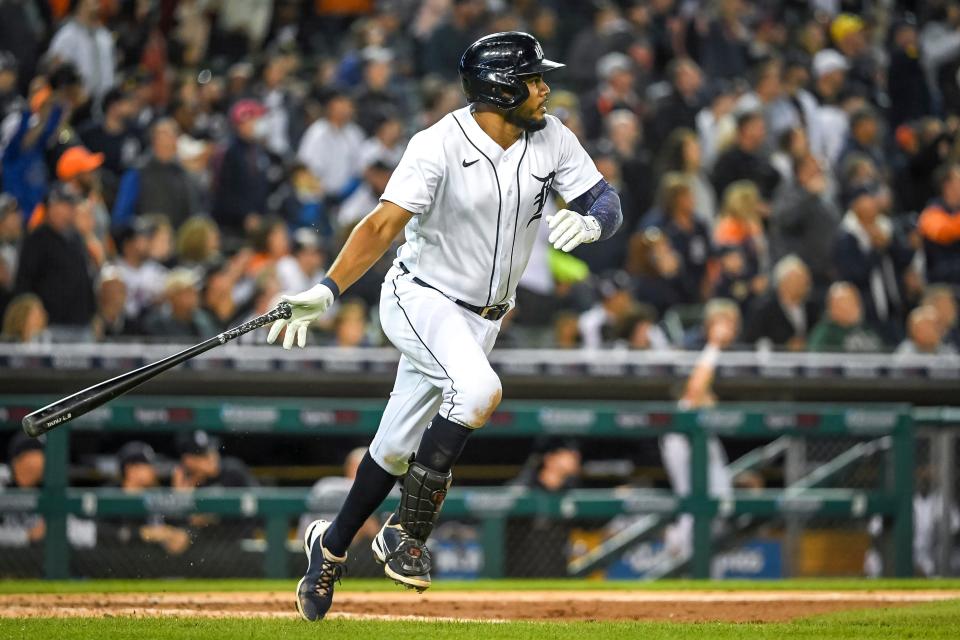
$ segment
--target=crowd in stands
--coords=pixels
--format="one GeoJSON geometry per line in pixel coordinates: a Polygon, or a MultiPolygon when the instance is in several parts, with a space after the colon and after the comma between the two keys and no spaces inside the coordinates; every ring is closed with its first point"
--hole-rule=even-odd
{"type": "MultiPolygon", "coordinates": [[[[517,306],[504,323],[500,347],[701,349],[705,316],[721,312],[736,317],[736,345],[791,350],[952,354],[960,347],[956,301],[960,268],[960,3],[955,0],[598,0],[590,3],[555,0],[230,0],[0,0],[0,308],[4,341],[195,341],[269,310],[281,292],[296,292],[317,283],[354,225],[375,206],[411,135],[464,104],[456,65],[466,45],[487,32],[517,29],[534,33],[550,57],[568,64],[547,79],[552,89],[548,109],[578,136],[624,204],[624,225],[611,240],[561,254],[538,244],[518,291],[517,306]]],[[[312,344],[352,346],[385,344],[376,321],[380,282],[393,257],[388,253],[313,330],[312,344]]]]}

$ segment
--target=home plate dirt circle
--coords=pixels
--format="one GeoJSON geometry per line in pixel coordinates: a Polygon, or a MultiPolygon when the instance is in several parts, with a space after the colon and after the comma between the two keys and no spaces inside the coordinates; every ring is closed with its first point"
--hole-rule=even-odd
{"type": "MultiPolygon", "coordinates": [[[[461,620],[499,622],[510,620],[645,620],[761,622],[782,621],[843,610],[896,606],[960,598],[958,590],[916,591],[675,591],[633,591],[439,591],[420,595],[406,592],[340,592],[337,596],[330,618],[394,620],[461,620]]],[[[21,594],[0,596],[0,617],[108,617],[112,616],[217,618],[224,617],[296,618],[292,592],[70,594],[21,594]]]]}

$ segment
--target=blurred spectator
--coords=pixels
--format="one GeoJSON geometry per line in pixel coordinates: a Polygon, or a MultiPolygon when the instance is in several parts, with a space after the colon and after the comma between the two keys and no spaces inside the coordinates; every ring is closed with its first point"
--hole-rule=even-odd
{"type": "Polygon", "coordinates": [[[167,269],[149,257],[149,235],[151,230],[148,221],[141,218],[133,220],[131,224],[116,230],[115,240],[117,248],[117,259],[115,265],[125,285],[126,294],[125,301],[125,314],[130,321],[139,318],[142,312],[158,300],[162,292],[167,269]]]}
{"type": "MultiPolygon", "coordinates": [[[[14,434],[8,442],[7,457],[11,471],[11,482],[10,489],[39,489],[43,484],[45,465],[45,437],[35,438],[19,432],[14,434]]],[[[42,515],[36,512],[16,511],[6,513],[0,516],[0,547],[22,548],[41,543],[46,536],[46,525],[42,515]]],[[[96,544],[96,527],[92,521],[80,519],[68,514],[66,531],[69,544],[74,547],[90,548],[96,544]]]]}
{"type": "Polygon", "coordinates": [[[318,234],[310,228],[299,228],[293,234],[292,241],[292,254],[281,257],[276,266],[280,290],[284,292],[295,292],[307,290],[322,280],[325,274],[326,260],[326,254],[318,234]]]}
{"type": "Polygon", "coordinates": [[[119,270],[115,267],[107,266],[101,271],[97,288],[97,311],[93,321],[93,332],[96,340],[111,340],[119,338],[136,336],[140,334],[139,328],[135,321],[129,318],[125,312],[126,298],[126,286],[119,270]]]}
{"type": "Polygon", "coordinates": [[[427,74],[435,74],[447,80],[455,80],[457,70],[456,63],[469,45],[482,35],[482,26],[480,21],[485,11],[484,3],[480,0],[452,0],[447,19],[433,29],[423,44],[421,56],[420,69],[427,74]]]}
{"type": "Polygon", "coordinates": [[[715,13],[701,12],[689,21],[686,36],[687,44],[694,58],[699,61],[708,77],[730,79],[744,76],[749,64],[749,47],[751,36],[745,22],[747,6],[743,0],[720,0],[711,7],[715,13]]]}
{"type": "Polygon", "coordinates": [[[670,82],[670,92],[655,105],[652,122],[648,128],[649,133],[648,142],[653,150],[658,150],[674,130],[682,127],[693,130],[697,127],[697,115],[702,106],[701,93],[703,78],[700,68],[694,61],[688,58],[677,58],[670,63],[667,71],[670,82]]]}
{"type": "Polygon", "coordinates": [[[141,217],[145,222],[149,231],[148,246],[149,244],[148,255],[150,259],[165,267],[171,266],[174,261],[174,239],[172,226],[167,218],[161,214],[149,214],[141,217]]]}
{"type": "Polygon", "coordinates": [[[220,442],[203,431],[193,431],[179,434],[177,438],[177,444],[180,455],[180,463],[173,468],[172,485],[175,489],[186,490],[202,487],[250,487],[258,485],[246,465],[238,458],[220,455],[220,442]]]}
{"type": "Polygon", "coordinates": [[[797,255],[810,269],[815,291],[814,299],[821,299],[832,278],[832,253],[841,215],[826,198],[827,180],[818,160],[811,154],[797,161],[795,168],[795,183],[784,188],[773,204],[770,222],[771,257],[776,260],[787,255],[797,255]]]}
{"type": "Polygon", "coordinates": [[[626,267],[633,280],[637,298],[654,307],[660,315],[681,300],[682,275],[681,268],[681,258],[673,248],[669,239],[657,227],[650,227],[631,236],[626,267]]]}
{"type": "Polygon", "coordinates": [[[957,351],[952,345],[943,343],[943,334],[944,326],[936,308],[929,306],[920,306],[911,311],[907,320],[907,338],[900,343],[895,352],[899,355],[908,354],[956,355],[957,351]]]}
{"type": "Polygon", "coordinates": [[[254,254],[247,266],[248,275],[255,276],[266,268],[274,268],[278,261],[290,253],[290,238],[289,229],[285,222],[278,218],[269,218],[263,222],[259,229],[253,234],[252,242],[254,254]]]}
{"type": "Polygon", "coordinates": [[[95,310],[93,283],[85,246],[76,228],[77,208],[80,197],[71,187],[58,182],[50,190],[47,200],[45,221],[28,235],[24,241],[17,271],[16,292],[33,292],[39,296],[48,314],[53,329],[71,328],[78,339],[87,332],[95,310]]]}
{"type": "Polygon", "coordinates": [[[857,287],[864,304],[866,321],[891,343],[897,343],[902,335],[899,331],[905,312],[904,295],[901,285],[904,270],[913,257],[912,251],[899,246],[889,219],[880,212],[882,194],[877,184],[868,183],[854,187],[847,195],[847,211],[842,220],[834,251],[834,261],[837,277],[857,287]]]}
{"type": "Polygon", "coordinates": [[[773,270],[773,290],[755,300],[747,319],[744,342],[751,344],[765,342],[775,347],[792,351],[802,351],[806,349],[807,336],[818,316],[816,304],[810,299],[811,285],[810,271],[800,258],[792,254],[779,259],[773,270]]]}
{"type": "Polygon", "coordinates": [[[553,340],[550,347],[560,349],[576,349],[581,347],[583,342],[580,330],[579,321],[579,316],[575,313],[571,311],[561,311],[555,317],[553,323],[553,340]]]}
{"type": "MultiPolygon", "coordinates": [[[[23,233],[23,217],[15,198],[8,194],[0,193],[0,261],[5,274],[5,278],[0,278],[0,297],[4,290],[8,291],[12,290],[19,256],[23,233]]],[[[2,311],[2,304],[0,304],[0,311],[2,311]]]]}
{"type": "Polygon", "coordinates": [[[324,192],[328,199],[338,203],[349,196],[359,183],[359,178],[362,168],[360,164],[360,151],[364,138],[362,129],[353,123],[354,107],[352,100],[344,94],[333,94],[326,102],[325,117],[315,122],[306,130],[300,144],[297,156],[320,181],[324,192]]]}
{"type": "MultiPolygon", "coordinates": [[[[44,452],[45,440],[33,438],[18,432],[10,439],[7,450],[7,457],[11,471],[11,489],[35,489],[41,486],[43,480],[45,459],[44,452]]],[[[0,547],[25,547],[42,542],[45,537],[46,531],[44,519],[39,513],[7,512],[0,517],[0,547]]]]}
{"type": "Polygon", "coordinates": [[[220,330],[225,330],[234,324],[234,320],[239,313],[238,302],[234,294],[239,279],[242,273],[237,271],[230,263],[223,263],[216,266],[209,271],[203,285],[202,296],[202,306],[211,316],[220,330]]]}
{"type": "Polygon", "coordinates": [[[625,317],[631,310],[635,302],[632,292],[632,282],[625,272],[619,271],[607,274],[600,279],[597,287],[600,301],[580,316],[578,323],[583,347],[589,349],[597,349],[611,344],[616,337],[616,331],[622,324],[625,317]]]}
{"type": "MultiPolygon", "coordinates": [[[[291,112],[294,108],[294,98],[287,86],[287,79],[292,67],[290,56],[278,54],[270,57],[264,66],[262,74],[262,84],[258,90],[259,99],[264,108],[259,125],[263,134],[261,138],[266,148],[272,153],[280,157],[286,157],[291,149],[290,137],[291,123],[291,112]]],[[[237,108],[236,103],[233,108],[237,108]]]]}
{"type": "MultiPolygon", "coordinates": [[[[57,162],[56,169],[58,179],[75,190],[79,194],[81,199],[77,207],[77,217],[75,225],[83,240],[93,266],[98,269],[106,260],[110,246],[108,235],[110,227],[110,215],[104,201],[99,173],[104,158],[103,154],[94,154],[82,146],[72,146],[63,152],[57,162]]],[[[29,227],[32,228],[41,223],[46,213],[43,205],[38,205],[30,219],[29,227]]]]}
{"type": "MultiPolygon", "coordinates": [[[[805,130],[810,151],[818,154],[822,152],[821,132],[819,128],[819,101],[809,89],[811,85],[811,72],[808,59],[804,55],[795,53],[784,60],[784,73],[782,83],[785,97],[794,108],[799,124],[805,130]]],[[[818,156],[822,162],[824,157],[818,156]]]]}
{"type": "Polygon", "coordinates": [[[720,153],[726,149],[736,130],[736,120],[734,116],[734,108],[738,94],[733,84],[725,81],[718,81],[712,89],[704,107],[696,115],[696,130],[702,150],[701,166],[707,171],[712,170],[720,153]]]}
{"type": "Polygon", "coordinates": [[[48,53],[58,59],[73,62],[83,79],[85,87],[89,94],[99,101],[115,83],[115,62],[114,41],[112,35],[101,23],[99,14],[100,4],[97,0],[77,0],[73,6],[72,16],[57,32],[51,41],[48,53]]]}
{"type": "Polygon", "coordinates": [[[47,41],[50,18],[46,3],[2,2],[0,6],[0,40],[3,44],[2,49],[7,51],[16,63],[19,80],[18,84],[20,92],[25,92],[36,71],[37,62],[43,51],[42,46],[47,41]]]}
{"type": "Polygon", "coordinates": [[[877,352],[883,348],[883,343],[877,334],[863,324],[863,308],[859,293],[854,285],[840,281],[830,286],[827,295],[825,316],[814,327],[809,336],[808,349],[812,351],[868,352],[877,352]]]}
{"type": "Polygon", "coordinates": [[[817,134],[811,136],[811,149],[817,157],[826,160],[832,167],[836,164],[849,129],[848,116],[841,106],[841,92],[844,86],[849,63],[844,56],[832,49],[825,49],[816,53],[812,63],[814,82],[813,92],[818,104],[814,123],[810,123],[811,131],[817,134]]]}
{"type": "MultiPolygon", "coordinates": [[[[267,313],[276,306],[281,291],[274,267],[269,267],[260,271],[252,281],[253,289],[249,303],[243,305],[242,310],[246,313],[239,316],[241,322],[245,322],[267,313]]],[[[252,332],[247,333],[239,338],[240,344],[254,344],[261,345],[265,343],[270,326],[264,326],[252,332]]],[[[239,287],[234,287],[235,292],[239,287]]]]}
{"type": "Polygon", "coordinates": [[[935,180],[940,190],[939,198],[932,200],[922,212],[918,224],[918,229],[923,239],[923,244],[926,261],[926,277],[928,281],[960,285],[960,165],[952,163],[940,167],[935,175],[935,180]]]}
{"type": "Polygon", "coordinates": [[[0,333],[3,340],[24,343],[39,341],[43,340],[47,329],[47,314],[39,297],[31,293],[24,293],[15,297],[9,302],[3,315],[2,329],[0,333]]]}
{"type": "Polygon", "coordinates": [[[4,49],[0,49],[0,122],[4,119],[10,110],[14,109],[21,100],[17,85],[18,75],[18,61],[15,55],[9,51],[4,49]]]}
{"type": "Polygon", "coordinates": [[[775,147],[776,142],[784,132],[801,124],[796,109],[784,95],[782,82],[783,68],[782,62],[777,58],[771,58],[757,64],[751,71],[752,81],[752,90],[740,98],[735,105],[735,112],[740,113],[751,111],[756,111],[762,114],[764,120],[766,133],[765,147],[768,152],[775,147]]]}
{"type": "Polygon", "coordinates": [[[658,175],[674,172],[684,176],[693,189],[695,213],[698,219],[709,228],[713,227],[717,206],[715,191],[703,168],[701,146],[696,134],[689,128],[679,128],[674,130],[666,140],[661,150],[657,168],[658,175]]]}
{"type": "Polygon", "coordinates": [[[687,331],[683,339],[683,348],[697,350],[702,348],[709,343],[712,331],[716,331],[713,327],[718,324],[724,325],[725,329],[722,333],[725,337],[729,331],[733,333],[724,345],[725,346],[737,341],[740,335],[742,323],[742,317],[739,307],[734,301],[724,298],[712,298],[704,307],[702,325],[687,331]]]}
{"type": "Polygon", "coordinates": [[[665,333],[657,324],[657,314],[655,309],[647,304],[640,303],[633,306],[631,310],[622,320],[618,330],[618,346],[623,346],[632,350],[658,350],[669,349],[671,345],[665,333]]]}
{"type": "Polygon", "coordinates": [[[363,180],[359,187],[345,200],[339,208],[336,223],[337,229],[351,229],[364,217],[376,207],[395,168],[378,159],[363,168],[363,180]]]}
{"type": "MultiPolygon", "coordinates": [[[[189,548],[191,540],[187,530],[166,524],[162,515],[153,514],[144,518],[127,517],[119,521],[110,521],[110,527],[101,527],[102,535],[109,532],[120,543],[142,542],[159,545],[170,555],[180,555],[189,548]]],[[[120,487],[124,492],[137,494],[146,490],[155,489],[159,486],[155,452],[148,444],[138,441],[133,441],[125,444],[116,454],[120,473],[120,487]]]]}
{"type": "Polygon", "coordinates": [[[355,92],[354,101],[356,108],[356,121],[367,136],[373,136],[380,122],[390,114],[405,114],[406,110],[402,96],[391,87],[395,56],[391,50],[383,47],[369,46],[361,51],[363,70],[362,82],[355,92]]]}
{"type": "Polygon", "coordinates": [[[11,125],[11,132],[3,149],[2,162],[3,189],[16,198],[24,215],[29,216],[37,205],[43,201],[48,187],[48,172],[44,157],[47,148],[56,140],[60,130],[69,119],[68,115],[72,108],[77,79],[71,67],[61,67],[57,76],[59,85],[54,88],[45,76],[38,76],[31,81],[29,99],[11,125]]]}
{"type": "Polygon", "coordinates": [[[871,100],[876,100],[880,74],[867,41],[866,26],[861,17],[850,13],[841,13],[834,18],[830,25],[830,36],[837,49],[846,59],[850,65],[850,70],[848,76],[848,85],[851,90],[871,100]]]}
{"type": "Polygon", "coordinates": [[[213,207],[213,215],[225,233],[238,237],[257,228],[261,217],[265,214],[270,187],[267,176],[270,160],[260,140],[262,135],[261,126],[266,110],[260,103],[253,100],[241,100],[230,109],[230,119],[235,132],[222,158],[217,177],[217,186],[213,207]]]}
{"type": "Polygon", "coordinates": [[[681,174],[669,173],[662,177],[660,189],[660,209],[645,219],[645,227],[656,227],[669,241],[670,245],[680,262],[676,280],[678,298],[677,302],[688,304],[698,303],[703,300],[706,281],[707,262],[712,253],[709,233],[703,223],[699,221],[695,215],[693,191],[690,182],[681,174]]]}
{"type": "Polygon", "coordinates": [[[113,225],[118,226],[128,224],[133,217],[145,214],[162,214],[175,226],[179,226],[186,219],[198,212],[199,198],[188,175],[177,159],[177,140],[180,133],[179,125],[171,118],[163,118],[154,123],[151,129],[151,155],[137,167],[128,171],[123,175],[113,210],[113,225]]]}
{"type": "MultiPolygon", "coordinates": [[[[543,517],[527,517],[523,518],[511,518],[508,522],[505,567],[529,566],[529,560],[525,566],[523,559],[538,558],[534,573],[525,570],[524,576],[558,577],[567,575],[567,559],[571,524],[543,517]]],[[[537,442],[520,475],[510,484],[553,494],[563,493],[579,486],[582,469],[582,457],[578,443],[574,440],[553,437],[537,442]]]]}
{"type": "Polygon", "coordinates": [[[763,117],[759,112],[751,111],[738,115],[736,123],[737,129],[735,141],[732,147],[719,156],[713,170],[713,183],[717,194],[722,194],[730,184],[738,180],[749,180],[754,182],[765,200],[770,201],[779,181],[779,174],[762,152],[767,135],[763,117]]]}
{"type": "Polygon", "coordinates": [[[920,51],[916,23],[908,18],[897,21],[891,28],[890,39],[892,47],[889,65],[886,71],[887,89],[890,99],[889,123],[892,130],[904,123],[915,120],[932,113],[932,99],[920,60],[920,51]]]}
{"type": "Polygon", "coordinates": [[[142,147],[140,137],[134,122],[136,114],[136,104],[127,92],[119,87],[113,87],[104,97],[102,103],[102,119],[91,121],[77,131],[87,149],[104,155],[103,168],[108,171],[114,192],[123,173],[132,167],[140,155],[142,147]]]}
{"type": "Polygon", "coordinates": [[[219,258],[221,241],[219,229],[212,219],[202,216],[195,216],[185,221],[177,231],[176,242],[177,265],[185,267],[206,267],[219,258]]]}
{"type": "Polygon", "coordinates": [[[850,117],[850,128],[846,143],[840,155],[837,167],[843,167],[847,159],[853,154],[862,154],[870,158],[883,177],[887,175],[889,165],[884,151],[880,143],[881,141],[878,115],[869,107],[864,107],[854,112],[850,117]]]}
{"type": "Polygon", "coordinates": [[[933,306],[937,311],[944,342],[960,352],[960,331],[958,331],[958,313],[956,296],[952,287],[948,285],[935,284],[927,286],[920,304],[922,306],[933,306]]]}
{"type": "Polygon", "coordinates": [[[347,299],[340,304],[333,324],[334,346],[347,348],[354,347],[371,346],[367,334],[367,307],[362,301],[354,299],[347,299]]]}
{"type": "Polygon", "coordinates": [[[642,101],[634,89],[634,77],[632,60],[626,55],[619,52],[611,52],[603,56],[597,63],[597,74],[601,83],[594,91],[584,96],[581,103],[581,113],[584,133],[589,140],[599,139],[604,134],[604,121],[609,114],[616,110],[625,110],[638,116],[642,115],[643,107],[642,101]]]}
{"type": "Polygon", "coordinates": [[[198,277],[191,270],[184,268],[176,268],[166,276],[163,302],[145,315],[142,325],[144,333],[149,336],[159,337],[208,338],[217,333],[216,324],[207,312],[199,307],[198,277]]]}
{"type": "MultiPolygon", "coordinates": [[[[685,384],[678,405],[678,409],[690,411],[713,407],[717,401],[712,385],[720,352],[734,342],[739,332],[739,316],[734,305],[728,301],[717,301],[716,311],[708,316],[706,327],[706,340],[699,358],[685,384]]],[[[659,443],[662,460],[674,493],[682,497],[691,493],[691,446],[687,435],[678,433],[670,433],[661,437],[659,443]]],[[[712,434],[707,436],[707,481],[709,494],[714,497],[729,497],[732,493],[732,480],[727,469],[727,457],[722,444],[717,436],[712,434]]],[[[675,523],[668,527],[664,534],[664,545],[669,554],[678,558],[686,558],[691,555],[693,547],[693,518],[691,514],[681,514],[675,523]]]]}
{"type": "Polygon", "coordinates": [[[780,178],[779,187],[783,189],[794,183],[796,166],[803,159],[811,153],[808,135],[806,129],[799,127],[789,128],[781,133],[777,149],[770,155],[770,162],[778,172],[780,178]]]}
{"type": "Polygon", "coordinates": [[[403,135],[404,122],[394,112],[387,112],[380,115],[375,120],[372,134],[363,144],[361,152],[361,160],[362,166],[368,166],[372,162],[381,162],[390,167],[395,167],[399,162],[404,152],[403,135]]]}
{"type": "Polygon", "coordinates": [[[272,208],[285,219],[291,228],[302,227],[312,227],[326,239],[330,239],[335,232],[328,216],[328,210],[323,201],[323,190],[320,182],[302,162],[295,162],[288,172],[288,177],[271,196],[272,208]]]}
{"type": "Polygon", "coordinates": [[[714,246],[718,256],[720,274],[713,291],[714,296],[731,298],[739,304],[742,310],[757,296],[765,292],[768,284],[766,275],[769,271],[769,253],[763,225],[765,206],[761,201],[756,185],[749,181],[736,181],[729,186],[723,196],[723,206],[714,231],[714,246]]]}
{"type": "MultiPolygon", "coordinates": [[[[650,207],[654,198],[656,186],[648,152],[643,145],[643,134],[642,123],[635,113],[622,109],[611,112],[605,119],[605,130],[606,140],[601,144],[609,144],[609,151],[620,165],[621,184],[618,189],[622,197],[626,192],[632,211],[628,211],[623,207],[625,229],[634,229],[639,219],[650,207]]],[[[690,161],[692,166],[696,160],[696,166],[690,169],[691,177],[694,182],[695,194],[699,199],[695,174],[699,171],[699,148],[696,148],[696,158],[683,158],[690,161]]],[[[675,170],[686,172],[686,168],[679,167],[675,170]]],[[[697,199],[698,207],[701,200],[697,199]]]]}

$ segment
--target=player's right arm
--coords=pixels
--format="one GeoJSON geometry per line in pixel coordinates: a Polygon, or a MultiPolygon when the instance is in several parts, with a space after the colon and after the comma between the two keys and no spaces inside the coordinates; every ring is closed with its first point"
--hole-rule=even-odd
{"type": "Polygon", "coordinates": [[[391,245],[394,239],[412,218],[413,214],[392,202],[384,200],[354,228],[324,280],[307,291],[294,295],[285,295],[281,298],[290,304],[293,312],[291,318],[278,320],[272,326],[267,339],[272,344],[286,326],[283,344],[285,349],[291,348],[295,337],[299,346],[305,347],[308,325],[325,312],[340,294],[355,282],[381,258],[391,245]]]}

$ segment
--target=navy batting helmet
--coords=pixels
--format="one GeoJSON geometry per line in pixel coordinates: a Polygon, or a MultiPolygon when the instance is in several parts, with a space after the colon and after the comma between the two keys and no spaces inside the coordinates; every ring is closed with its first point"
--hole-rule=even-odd
{"type": "Polygon", "coordinates": [[[541,45],[532,35],[523,32],[511,31],[484,36],[468,47],[460,60],[459,71],[464,91],[471,102],[484,102],[506,110],[514,109],[526,100],[529,93],[523,77],[559,68],[565,65],[545,59],[541,45]]]}

